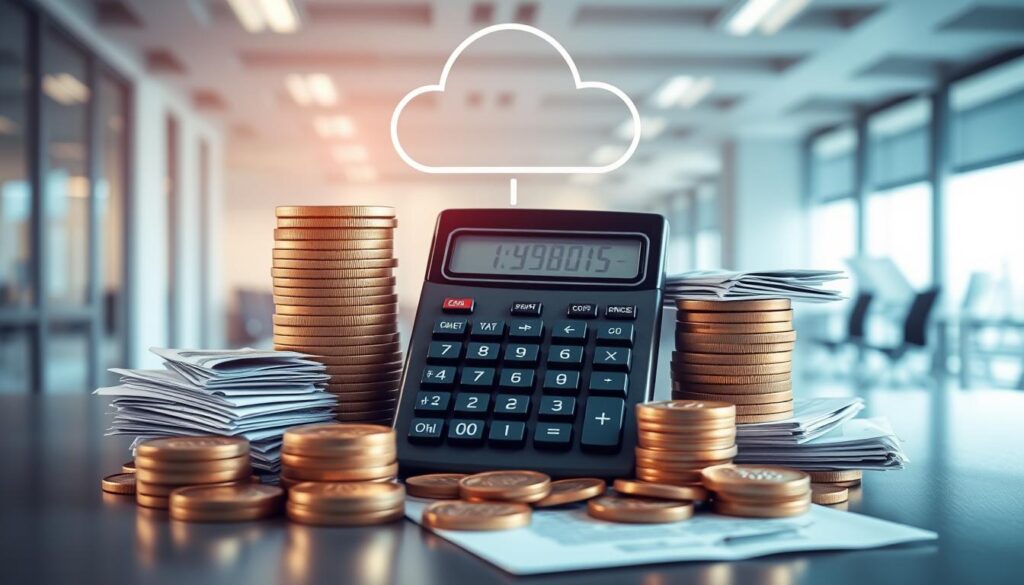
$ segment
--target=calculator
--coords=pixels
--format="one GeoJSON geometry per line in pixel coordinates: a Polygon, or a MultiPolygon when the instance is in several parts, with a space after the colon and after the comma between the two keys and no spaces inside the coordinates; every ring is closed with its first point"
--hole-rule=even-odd
{"type": "Polygon", "coordinates": [[[511,209],[444,210],[438,217],[402,380],[402,391],[395,423],[400,470],[403,476],[429,472],[473,472],[497,469],[531,469],[556,477],[629,477],[634,470],[635,405],[652,397],[660,329],[664,259],[668,227],[663,215],[642,213],[511,209]]]}

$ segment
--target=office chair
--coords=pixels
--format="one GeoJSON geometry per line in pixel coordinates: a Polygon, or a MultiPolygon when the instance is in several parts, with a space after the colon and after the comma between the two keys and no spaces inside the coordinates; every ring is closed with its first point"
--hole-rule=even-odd
{"type": "Polygon", "coordinates": [[[903,326],[903,337],[902,342],[894,346],[877,346],[864,344],[865,348],[879,353],[887,359],[892,370],[901,363],[910,350],[926,348],[928,343],[928,333],[929,321],[940,292],[940,287],[934,287],[916,294],[907,313],[903,326]]]}
{"type": "Polygon", "coordinates": [[[848,347],[859,348],[864,342],[866,323],[873,296],[870,292],[861,291],[857,295],[847,321],[847,332],[845,338],[839,339],[833,339],[819,338],[812,340],[814,344],[823,348],[834,357],[839,351],[848,347]]]}

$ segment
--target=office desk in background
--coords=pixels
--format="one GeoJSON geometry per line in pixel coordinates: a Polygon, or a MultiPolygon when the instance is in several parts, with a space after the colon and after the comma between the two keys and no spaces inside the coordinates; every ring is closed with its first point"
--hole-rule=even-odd
{"type": "MultiPolygon", "coordinates": [[[[288,585],[427,584],[447,585],[505,583],[518,580],[408,522],[378,527],[342,529],[308,527],[279,520],[237,524],[191,524],[168,521],[164,513],[136,508],[131,499],[101,494],[99,478],[116,471],[128,457],[126,440],[101,436],[108,422],[103,401],[90,396],[1,396],[0,401],[0,465],[0,542],[2,582],[16,584],[62,583],[112,585],[121,583],[190,585],[283,583],[288,585]]],[[[1019,548],[1024,540],[1024,427],[1024,392],[900,389],[864,392],[869,406],[865,416],[887,415],[904,438],[912,462],[905,472],[867,473],[863,487],[854,494],[850,509],[939,532],[938,543],[846,553],[789,554],[735,563],[686,563],[530,577],[529,583],[645,584],[674,583],[721,584],[759,583],[902,584],[1022,583],[1024,574],[1019,548]]],[[[812,391],[797,384],[795,390],[809,396],[812,391]]],[[[842,388],[818,388],[822,392],[842,392],[842,388]]]]}

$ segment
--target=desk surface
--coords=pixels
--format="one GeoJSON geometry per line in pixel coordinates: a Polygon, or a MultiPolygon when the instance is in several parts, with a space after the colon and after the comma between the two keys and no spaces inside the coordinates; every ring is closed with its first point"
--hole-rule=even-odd
{"type": "MultiPolygon", "coordinates": [[[[0,441],[0,459],[6,468],[0,476],[0,542],[3,582],[14,584],[67,583],[172,583],[176,585],[287,583],[374,584],[480,584],[518,580],[406,521],[385,527],[339,529],[303,527],[278,520],[230,525],[170,523],[162,513],[149,513],[118,497],[104,497],[98,486],[101,476],[115,472],[128,456],[124,439],[102,437],[107,422],[102,401],[88,396],[4,396],[0,398],[0,421],[5,434],[0,441]]],[[[784,555],[738,563],[689,563],[534,577],[529,582],[645,583],[894,583],[907,584],[1024,582],[1024,566],[1019,549],[1024,541],[1024,392],[903,389],[864,391],[870,415],[887,414],[904,440],[912,463],[906,471],[868,474],[850,509],[939,532],[938,543],[867,551],[784,555]]],[[[844,392],[818,384],[815,393],[844,392]]]]}

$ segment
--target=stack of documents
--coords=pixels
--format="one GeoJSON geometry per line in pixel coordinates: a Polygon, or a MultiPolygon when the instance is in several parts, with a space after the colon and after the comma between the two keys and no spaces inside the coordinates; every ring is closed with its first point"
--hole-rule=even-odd
{"type": "Polygon", "coordinates": [[[322,389],[329,378],[324,367],[301,353],[252,349],[230,350],[178,350],[154,348],[150,350],[165,360],[165,370],[141,370],[111,369],[122,378],[119,386],[97,389],[94,394],[113,397],[114,419],[107,435],[129,435],[135,437],[133,449],[138,442],[157,437],[211,434],[244,437],[251,442],[252,467],[262,472],[277,473],[280,467],[280,450],[283,432],[291,426],[332,421],[336,398],[322,389]]]}
{"type": "Polygon", "coordinates": [[[795,400],[794,417],[785,421],[738,425],[737,440],[739,451],[735,459],[737,463],[771,464],[797,468],[802,470],[871,469],[901,469],[908,460],[897,437],[885,418],[855,419],[856,414],[865,406],[860,398],[818,398],[807,400],[795,400]]]}
{"type": "Polygon", "coordinates": [[[781,270],[757,272],[737,272],[721,270],[701,270],[666,276],[665,303],[673,306],[675,299],[697,299],[746,300],[770,298],[787,298],[793,300],[816,302],[825,302],[843,299],[841,292],[821,287],[827,282],[845,278],[844,271],[824,270],[781,270]]]}

